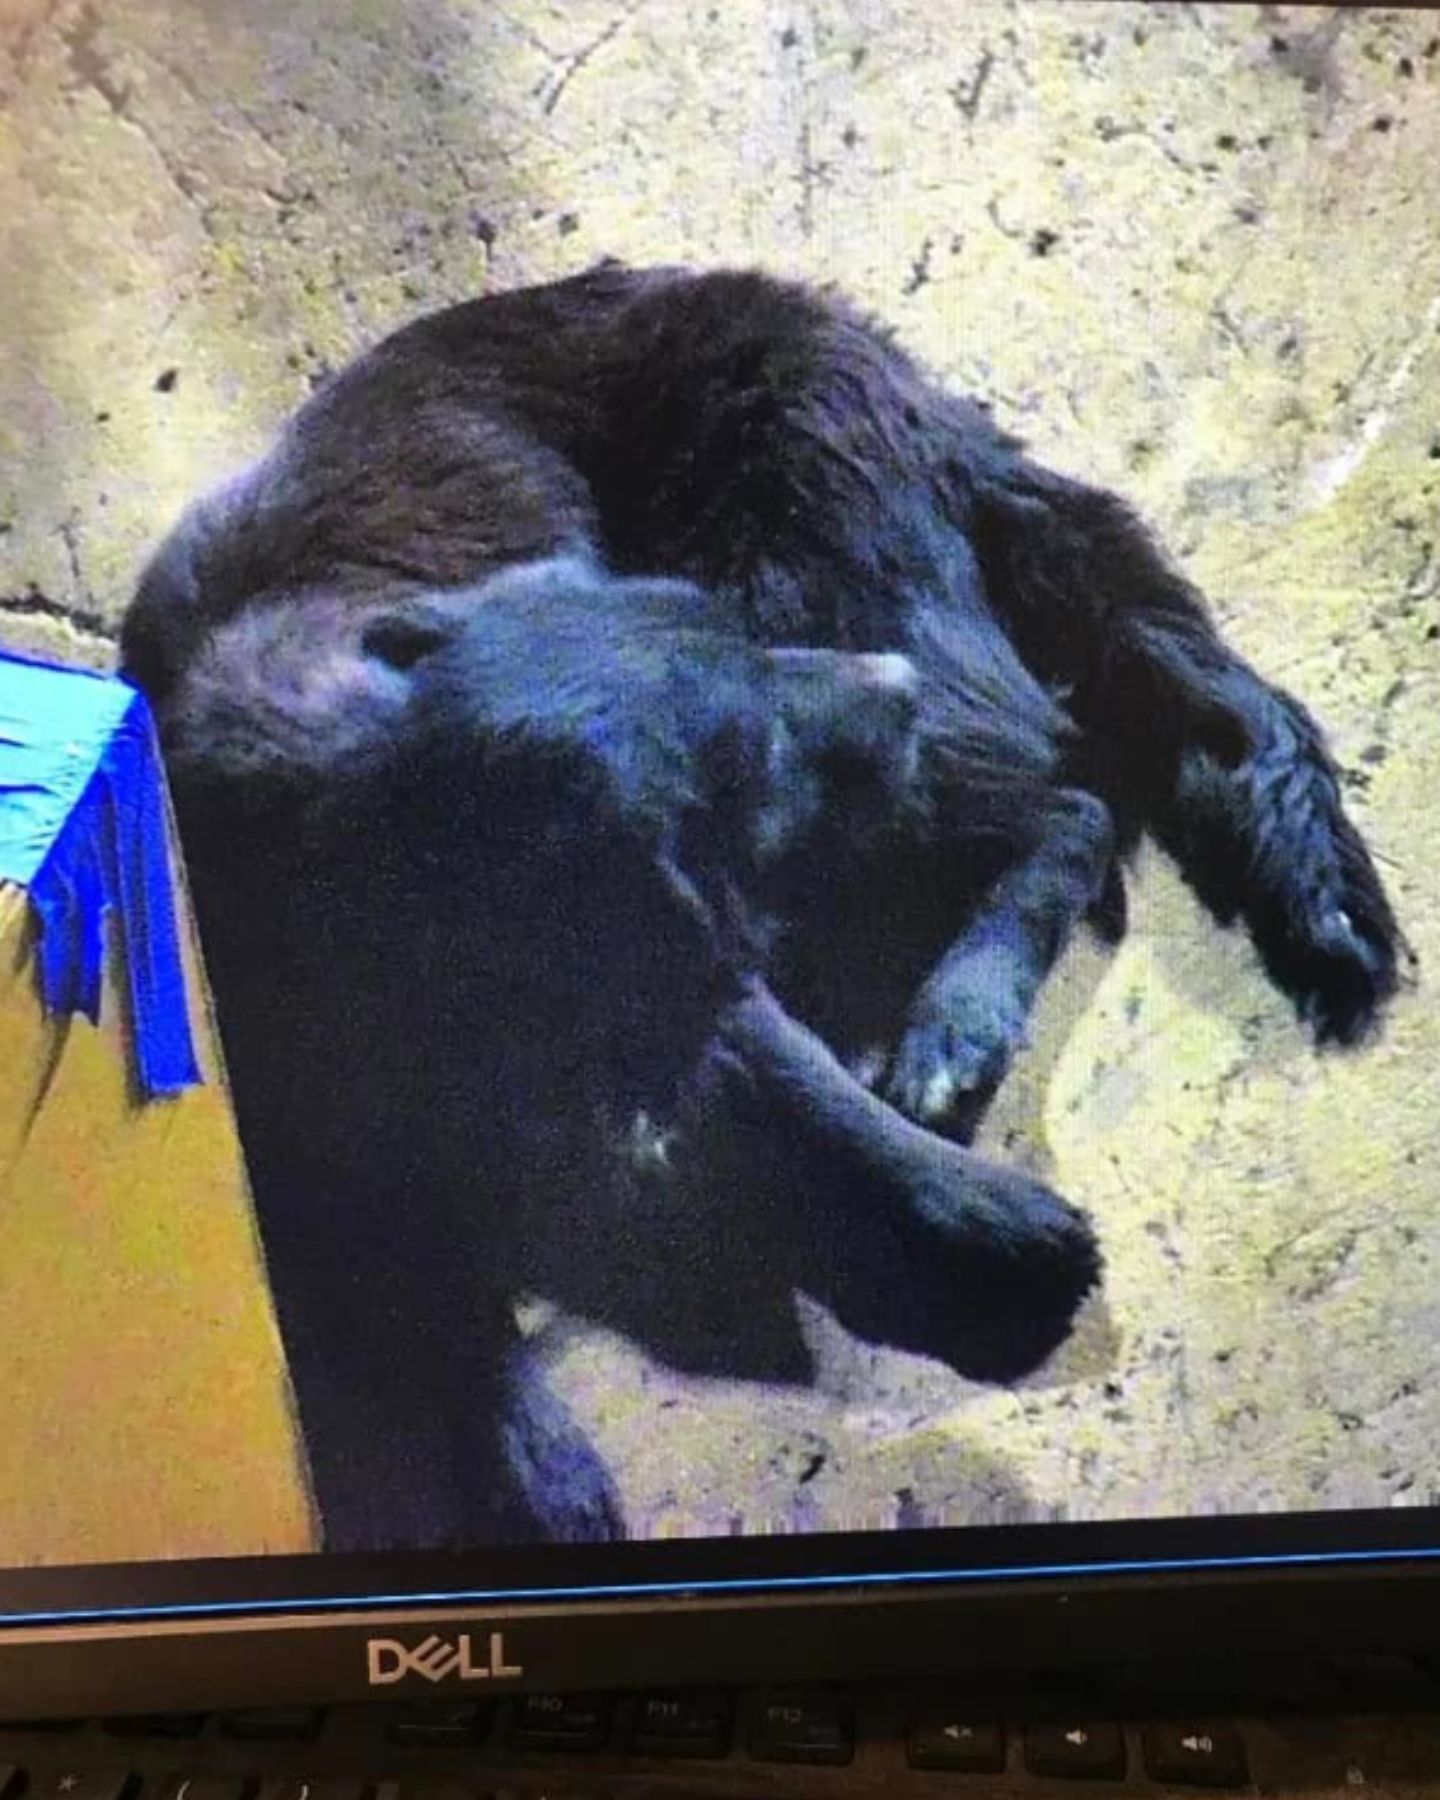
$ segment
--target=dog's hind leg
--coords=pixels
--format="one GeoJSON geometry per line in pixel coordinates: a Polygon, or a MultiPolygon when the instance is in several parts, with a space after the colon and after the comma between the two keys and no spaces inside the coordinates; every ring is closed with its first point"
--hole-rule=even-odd
{"type": "Polygon", "coordinates": [[[1217,921],[1245,923],[1268,973],[1320,1041],[1352,1044],[1366,1034],[1397,987],[1398,927],[1370,854],[1344,810],[1335,766],[1316,721],[1293,697],[1268,683],[1221,640],[1198,593],[1165,559],[1144,527],[1118,498],[1037,469],[1019,454],[993,460],[981,484],[975,534],[990,593],[1026,662],[1041,678],[1064,685],[1092,767],[1086,778],[1110,802],[1123,838],[1147,828],[1176,861],[1189,884],[1217,921]]]}

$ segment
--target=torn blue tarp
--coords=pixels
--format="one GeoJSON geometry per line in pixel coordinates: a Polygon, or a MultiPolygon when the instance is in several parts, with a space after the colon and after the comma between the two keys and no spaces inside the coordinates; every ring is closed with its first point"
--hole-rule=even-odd
{"type": "Polygon", "coordinates": [[[153,722],[143,695],[122,681],[0,655],[0,879],[26,888],[38,923],[38,971],[42,1002],[52,1015],[80,1012],[98,1024],[108,919],[114,919],[127,977],[137,1084],[144,1098],[172,1095],[201,1080],[193,1040],[169,853],[166,800],[153,722]]]}

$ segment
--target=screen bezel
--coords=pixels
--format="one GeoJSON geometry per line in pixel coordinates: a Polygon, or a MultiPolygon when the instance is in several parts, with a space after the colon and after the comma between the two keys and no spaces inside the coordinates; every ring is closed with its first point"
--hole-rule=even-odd
{"type": "Polygon", "coordinates": [[[1420,1507],[1085,1522],[858,1533],[812,1533],[775,1537],[700,1538],[585,1545],[503,1545],[454,1552],[403,1552],[162,1560],[0,1570],[0,1626],[188,1616],[260,1615],[323,1610],[467,1604],[581,1603],[601,1599],[813,1588],[889,1589],[908,1584],[936,1585],[1288,1566],[1333,1567],[1391,1559],[1440,1559],[1440,1509],[1420,1507]]]}
{"type": "Polygon", "coordinates": [[[495,1549],[488,1552],[230,1559],[15,1570],[0,1575],[0,1707],[5,1715],[33,1717],[477,1692],[466,1679],[405,1680],[378,1693],[369,1687],[367,1648],[371,1638],[504,1631],[509,1689],[869,1678],[1071,1668],[1154,1655],[1226,1656],[1241,1632],[1247,1651],[1289,1654],[1327,1648],[1389,1652],[1440,1649],[1440,1540],[1434,1508],[1409,1511],[1121,1522],[944,1531],[495,1549]]]}
{"type": "Polygon", "coordinates": [[[1248,1567],[1194,1561],[1119,1572],[981,1579],[974,1572],[897,1580],[894,1585],[820,1577],[786,1590],[739,1593],[690,1590],[520,1604],[342,1607],[140,1618],[96,1617],[0,1627],[0,1709],[13,1720],[304,1702],[310,1704],[550,1689],[626,1689],[736,1683],[1035,1675],[1156,1659],[1200,1663],[1244,1651],[1250,1660],[1334,1653],[1425,1653],[1440,1648],[1436,1620],[1440,1549],[1254,1559],[1248,1567]],[[504,1689],[451,1676],[370,1687],[369,1646],[379,1636],[413,1648],[426,1637],[499,1633],[508,1670],[504,1689]]]}
{"type": "MultiPolygon", "coordinates": [[[[364,1645],[375,1632],[512,1625],[527,1668],[515,1688],[753,1679],[1069,1665],[1181,1647],[1225,1652],[1241,1628],[1248,1646],[1282,1651],[1327,1637],[1337,1648],[1420,1648],[1439,1644],[1440,1507],[892,1533],[496,1549],[459,1554],[323,1555],[0,1569],[0,1705],[11,1715],[366,1697],[364,1645]]],[[[1398,11],[1428,11],[1425,0],[1399,0],[1398,11]]],[[[420,1692],[464,1691],[449,1679],[420,1692]]]]}

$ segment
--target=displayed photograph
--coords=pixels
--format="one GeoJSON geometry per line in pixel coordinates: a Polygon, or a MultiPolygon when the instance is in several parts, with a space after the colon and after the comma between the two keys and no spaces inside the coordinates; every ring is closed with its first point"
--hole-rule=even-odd
{"type": "Polygon", "coordinates": [[[2,0],[0,154],[7,294],[0,325],[0,989],[0,1304],[28,1325],[0,1356],[0,1430],[24,1452],[0,1479],[0,1559],[14,1566],[155,1558],[735,1538],[1318,1512],[1440,1505],[1440,1019],[1427,980],[1440,948],[1440,214],[1440,19],[1431,11],[1053,0],[809,0],[694,9],[644,1],[2,0]],[[126,1411],[149,1446],[117,1478],[115,1416],[126,1411]],[[95,779],[64,783],[99,714],[95,779]]]}

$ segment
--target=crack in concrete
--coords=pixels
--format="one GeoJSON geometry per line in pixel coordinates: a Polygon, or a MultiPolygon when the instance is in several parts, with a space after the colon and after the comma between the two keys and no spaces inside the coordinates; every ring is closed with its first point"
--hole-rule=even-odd
{"type": "Polygon", "coordinates": [[[61,27],[60,34],[70,64],[81,84],[94,89],[118,117],[125,118],[132,91],[115,81],[108,61],[96,48],[101,22],[97,8],[86,5],[70,23],[61,27]]]}
{"type": "Polygon", "coordinates": [[[1220,165],[1211,159],[1194,160],[1184,155],[1165,139],[1162,129],[1141,120],[1121,121],[1108,114],[1101,114],[1094,121],[1094,132],[1101,142],[1108,145],[1130,138],[1138,138],[1173,166],[1190,176],[1205,179],[1213,179],[1221,173],[1220,165]]]}
{"type": "Polygon", "coordinates": [[[523,41],[553,63],[558,63],[563,59],[544,38],[527,22],[503,8],[492,8],[492,17],[500,24],[513,32],[523,41]]]}
{"type": "Polygon", "coordinates": [[[553,114],[567,89],[576,77],[633,19],[640,10],[639,5],[633,5],[615,18],[579,51],[561,61],[560,71],[553,81],[542,82],[536,92],[541,96],[541,111],[548,116],[553,114]]]}
{"type": "Polygon", "coordinates": [[[993,196],[986,201],[985,210],[996,229],[1001,235],[1013,241],[1023,240],[1026,234],[1023,228],[1007,225],[1001,217],[998,198],[993,196]]]}
{"type": "Polygon", "coordinates": [[[1344,85],[1335,54],[1337,42],[1347,23],[1344,8],[1337,8],[1320,23],[1305,31],[1294,32],[1282,11],[1272,4],[1261,7],[1261,18],[1275,28],[1269,46],[1279,68],[1299,81],[1307,94],[1323,94],[1329,111],[1343,94],[1344,85]]]}
{"type": "Polygon", "coordinates": [[[796,202],[796,216],[802,238],[808,241],[814,236],[816,200],[818,188],[829,179],[831,172],[829,163],[815,156],[812,120],[809,116],[813,67],[824,32],[824,25],[815,6],[810,4],[803,9],[807,28],[804,38],[794,26],[787,27],[781,40],[783,47],[800,52],[792,66],[796,84],[794,104],[802,119],[795,142],[797,154],[795,172],[799,190],[796,202]]]}
{"type": "Polygon", "coordinates": [[[0,615],[43,617],[74,627],[78,633],[111,645],[117,641],[118,631],[98,610],[64,603],[54,599],[33,582],[17,593],[0,594],[0,615]]]}
{"type": "Polygon", "coordinates": [[[94,617],[94,593],[85,577],[80,558],[78,536],[79,524],[78,515],[72,514],[68,519],[61,521],[56,528],[65,548],[75,595],[83,599],[86,604],[84,608],[71,607],[72,613],[88,609],[94,617]]]}
{"type": "Polygon", "coordinates": [[[1392,422],[1407,388],[1412,384],[1418,364],[1440,331],[1440,292],[1435,293],[1427,308],[1420,329],[1414,334],[1385,379],[1377,401],[1365,412],[1351,441],[1339,453],[1321,462],[1312,472],[1310,487],[1312,508],[1328,504],[1353,479],[1392,422]]]}
{"type": "MultiPolygon", "coordinates": [[[[150,58],[156,68],[177,85],[207,121],[214,121],[216,116],[215,96],[204,93],[195,83],[184,68],[166,57],[152,52],[150,58]]],[[[283,167],[288,167],[286,154],[273,140],[273,128],[253,116],[233,90],[226,95],[227,104],[234,116],[276,162],[283,167]]],[[[298,105],[297,110],[308,114],[308,109],[298,105]]]]}
{"type": "Polygon", "coordinates": [[[1404,595],[1410,601],[1430,599],[1440,594],[1440,552],[1435,543],[1427,541],[1420,549],[1416,564],[1405,582],[1404,595]]]}
{"type": "Polygon", "coordinates": [[[142,118],[132,110],[133,89],[116,78],[110,61],[97,46],[103,19],[95,6],[86,4],[72,21],[61,27],[59,34],[78,84],[98,94],[118,121],[139,133],[173,187],[195,211],[202,227],[208,230],[208,208],[199,189],[184,167],[176,163],[142,118]]]}
{"type": "Polygon", "coordinates": [[[799,189],[796,210],[802,237],[808,240],[813,234],[813,217],[814,185],[812,167],[812,138],[809,120],[802,122],[799,130],[797,170],[799,189]]]}
{"type": "Polygon", "coordinates": [[[949,96],[958,111],[971,125],[976,121],[984,92],[996,63],[995,54],[987,47],[982,52],[973,74],[968,83],[963,79],[957,80],[948,91],[949,96]]]}
{"type": "Polygon", "coordinates": [[[1222,338],[1247,359],[1250,354],[1250,343],[1243,328],[1230,310],[1226,296],[1213,302],[1209,312],[1210,319],[1217,327],[1222,338]]]}
{"type": "Polygon", "coordinates": [[[23,77],[27,72],[31,56],[38,40],[49,30],[61,8],[64,0],[51,0],[31,19],[21,27],[9,48],[12,69],[17,77],[23,77]]]}
{"type": "Polygon", "coordinates": [[[902,292],[907,296],[915,295],[932,280],[931,262],[934,245],[933,237],[927,236],[923,241],[918,254],[912,259],[910,271],[902,285],[902,292]]]}
{"type": "Polygon", "coordinates": [[[829,164],[814,157],[812,128],[809,120],[802,122],[799,133],[797,170],[800,190],[797,205],[797,214],[802,235],[808,241],[814,234],[815,198],[818,189],[828,177],[830,172],[829,164]]]}

